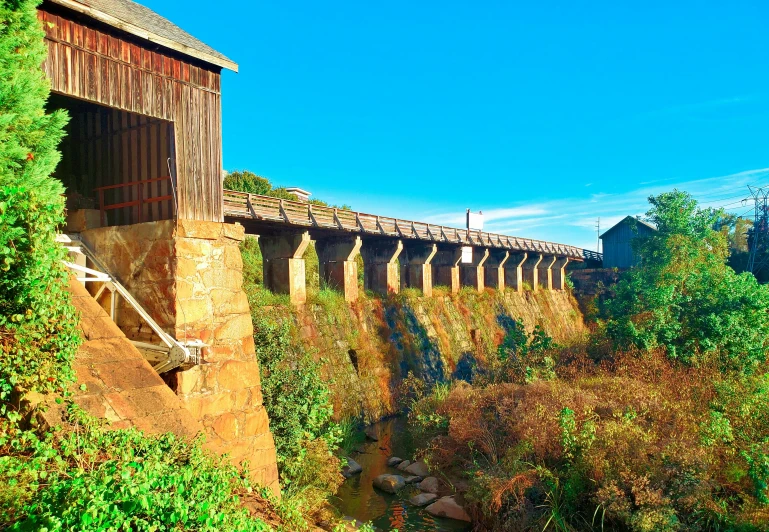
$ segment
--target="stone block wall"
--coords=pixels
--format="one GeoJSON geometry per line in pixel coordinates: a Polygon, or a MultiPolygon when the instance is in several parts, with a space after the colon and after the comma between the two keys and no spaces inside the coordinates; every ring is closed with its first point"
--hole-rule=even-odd
{"type": "MultiPolygon", "coordinates": [[[[203,430],[202,426],[183,405],[179,397],[168,387],[134,346],[87,291],[83,285],[72,278],[69,288],[73,304],[80,315],[79,328],[83,341],[75,357],[76,384],[72,387],[73,401],[91,414],[110,421],[113,428],[135,427],[149,433],[171,432],[179,436],[194,437],[203,430]]],[[[56,426],[63,411],[62,405],[51,404],[43,416],[50,426],[56,426]]]]}
{"type": "MultiPolygon", "coordinates": [[[[220,453],[228,453],[235,463],[247,462],[254,481],[279,492],[275,449],[266,411],[262,404],[259,369],[253,342],[253,330],[247,298],[242,288],[242,263],[239,246],[244,237],[244,230],[240,225],[184,220],[169,220],[124,226],[93,229],[81,233],[81,238],[105,265],[162,327],[180,341],[199,339],[207,346],[203,349],[204,364],[185,371],[177,370],[163,376],[186,408],[204,427],[208,448],[220,453]]],[[[146,340],[151,336],[132,311],[121,305],[118,322],[130,338],[146,340]]]]}
{"type": "Polygon", "coordinates": [[[324,378],[330,382],[336,417],[361,416],[372,422],[402,410],[397,391],[402,380],[410,371],[427,382],[437,382],[455,378],[470,378],[476,362],[484,362],[487,353],[501,342],[512,320],[521,320],[528,331],[539,325],[558,342],[565,343],[579,339],[587,330],[577,303],[568,291],[526,291],[519,293],[507,288],[504,292],[489,290],[475,294],[467,290],[455,295],[435,295],[431,297],[396,297],[384,299],[362,299],[352,305],[306,305],[291,312],[298,341],[313,349],[323,363],[324,378]]]}

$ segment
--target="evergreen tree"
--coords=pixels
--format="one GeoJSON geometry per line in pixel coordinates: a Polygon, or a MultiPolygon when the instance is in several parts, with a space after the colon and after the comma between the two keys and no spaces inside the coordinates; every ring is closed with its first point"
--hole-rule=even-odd
{"type": "Polygon", "coordinates": [[[37,18],[36,0],[0,0],[0,415],[9,412],[8,397],[13,388],[47,390],[64,384],[72,378],[71,361],[78,344],[75,315],[66,290],[67,274],[61,262],[66,253],[55,241],[58,227],[63,222],[64,204],[62,184],[50,176],[59,161],[57,146],[62,137],[67,117],[62,111],[46,114],[45,106],[50,88],[41,67],[46,55],[43,31],[37,18]]]}

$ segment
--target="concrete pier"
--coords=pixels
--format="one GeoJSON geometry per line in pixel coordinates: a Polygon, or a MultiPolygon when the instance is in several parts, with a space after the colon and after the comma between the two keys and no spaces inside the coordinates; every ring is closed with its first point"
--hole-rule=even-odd
{"type": "Polygon", "coordinates": [[[460,273],[460,281],[461,285],[471,287],[479,292],[483,292],[485,285],[485,270],[484,265],[489,256],[489,249],[485,248],[473,248],[473,256],[471,264],[461,264],[460,273]]]}
{"type": "Polygon", "coordinates": [[[360,251],[364,262],[364,282],[365,288],[384,295],[400,292],[399,271],[399,256],[404,248],[401,240],[387,239],[372,240],[364,241],[360,251]]]}
{"type": "Polygon", "coordinates": [[[408,241],[404,244],[406,264],[406,285],[411,288],[417,288],[422,290],[424,296],[432,296],[433,278],[432,265],[432,261],[437,252],[437,245],[418,242],[408,241]]]}
{"type": "Polygon", "coordinates": [[[460,265],[462,254],[460,246],[444,246],[438,245],[438,250],[432,261],[434,272],[434,284],[445,286],[449,287],[451,293],[457,294],[460,289],[460,265]]]}
{"type": "Polygon", "coordinates": [[[565,257],[559,257],[556,261],[552,268],[553,282],[553,289],[558,290],[566,290],[566,268],[571,258],[565,257]]]}
{"type": "Polygon", "coordinates": [[[511,256],[509,250],[493,249],[489,251],[489,256],[485,263],[485,287],[494,288],[503,292],[506,286],[505,271],[505,265],[511,256]]]}
{"type": "Polygon", "coordinates": [[[361,238],[357,236],[346,236],[342,237],[333,237],[317,238],[316,243],[316,249],[319,259],[320,279],[321,285],[343,292],[346,301],[351,302],[358,300],[358,266],[355,259],[360,252],[362,244],[361,238]]]}
{"type": "Polygon", "coordinates": [[[263,261],[264,286],[275,293],[288,294],[292,304],[304,304],[307,298],[304,254],[310,242],[310,236],[308,232],[280,232],[280,233],[260,235],[259,244],[262,253],[263,261]]]}
{"type": "Polygon", "coordinates": [[[527,259],[528,255],[527,253],[513,253],[505,264],[505,283],[507,287],[509,287],[518,292],[523,291],[523,265],[527,259]]]}
{"type": "Polygon", "coordinates": [[[553,289],[553,281],[552,268],[558,258],[555,256],[545,255],[538,266],[539,271],[538,276],[539,286],[544,289],[551,290],[553,289]]]}
{"type": "Polygon", "coordinates": [[[536,253],[530,253],[522,266],[523,272],[523,282],[528,284],[533,291],[537,291],[539,289],[538,274],[538,267],[543,259],[543,255],[536,253]]]}

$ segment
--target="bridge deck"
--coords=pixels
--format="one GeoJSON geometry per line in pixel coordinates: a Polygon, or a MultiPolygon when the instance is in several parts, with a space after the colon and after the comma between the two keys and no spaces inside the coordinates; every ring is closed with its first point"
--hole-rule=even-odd
{"type": "Polygon", "coordinates": [[[371,235],[387,236],[405,239],[412,239],[442,243],[503,249],[522,252],[536,252],[552,254],[571,258],[575,260],[601,260],[601,255],[593,251],[563,244],[473,230],[459,229],[439,225],[393,218],[285,200],[272,197],[227,190],[224,190],[224,212],[225,216],[262,220],[309,228],[318,228],[371,235]]]}

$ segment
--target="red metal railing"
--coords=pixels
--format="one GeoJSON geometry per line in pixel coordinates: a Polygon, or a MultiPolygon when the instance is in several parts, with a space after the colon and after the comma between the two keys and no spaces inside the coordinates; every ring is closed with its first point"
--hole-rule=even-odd
{"type": "Polygon", "coordinates": [[[144,190],[146,184],[167,180],[171,180],[171,176],[164,176],[155,178],[104,186],[95,188],[94,191],[98,193],[101,222],[103,226],[107,225],[106,215],[106,211],[130,207],[137,207],[137,223],[143,222],[143,205],[174,199],[172,194],[160,196],[155,196],[145,197],[144,190]],[[105,191],[119,189],[133,186],[137,186],[137,196],[135,200],[107,205],[105,202],[105,191]]]}

